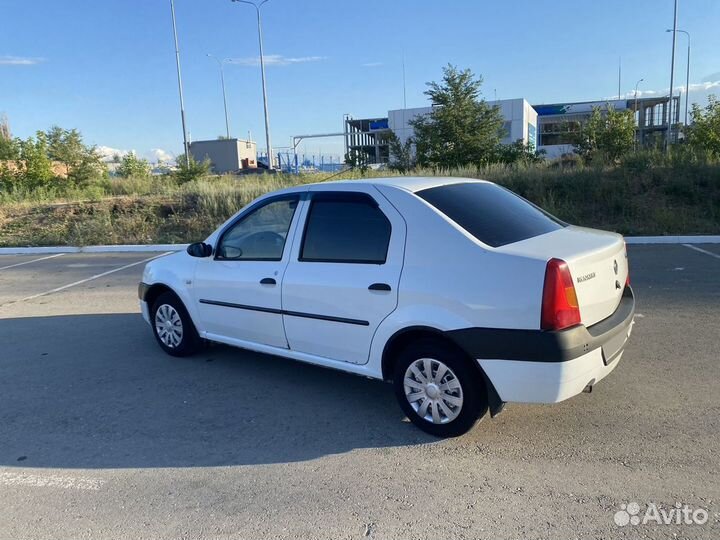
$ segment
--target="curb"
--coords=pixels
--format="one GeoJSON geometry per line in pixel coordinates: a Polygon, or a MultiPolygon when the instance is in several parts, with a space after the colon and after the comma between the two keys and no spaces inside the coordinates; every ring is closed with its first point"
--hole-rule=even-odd
{"type": "MultiPolygon", "coordinates": [[[[104,245],[79,247],[71,246],[27,247],[10,247],[0,248],[0,255],[52,254],[69,253],[135,253],[181,251],[186,249],[189,244],[153,244],[149,245],[104,245]]],[[[626,237],[626,244],[631,245],[674,244],[720,244],[720,235],[700,235],[696,236],[648,236],[626,237]]]]}
{"type": "Polygon", "coordinates": [[[627,237],[625,239],[627,244],[715,244],[720,243],[720,236],[714,235],[697,235],[695,236],[649,236],[627,237]]]}
{"type": "Polygon", "coordinates": [[[77,247],[73,246],[26,247],[14,247],[0,248],[0,255],[49,254],[72,253],[137,253],[156,252],[179,251],[185,250],[189,244],[153,244],[151,245],[105,245],[77,247]]]}

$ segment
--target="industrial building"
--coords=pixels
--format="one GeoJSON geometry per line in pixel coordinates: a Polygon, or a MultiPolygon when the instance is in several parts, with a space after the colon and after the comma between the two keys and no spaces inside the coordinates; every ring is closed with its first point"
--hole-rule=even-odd
{"type": "MultiPolygon", "coordinates": [[[[387,135],[392,131],[402,144],[415,133],[411,123],[413,119],[432,113],[433,107],[403,109],[389,110],[387,116],[383,117],[358,119],[346,115],[344,128],[345,150],[346,154],[360,156],[367,164],[383,164],[391,160],[387,135]]],[[[504,121],[503,131],[505,135],[501,142],[506,145],[520,140],[534,148],[536,144],[537,122],[538,114],[526,100],[521,98],[486,102],[490,106],[498,106],[504,121]]]]}
{"type": "MultiPolygon", "coordinates": [[[[551,159],[574,152],[574,144],[583,124],[588,120],[594,108],[607,111],[609,106],[617,110],[629,110],[634,112],[636,120],[636,137],[639,146],[654,146],[663,142],[668,133],[667,112],[669,97],[660,97],[531,105],[523,98],[487,102],[488,105],[498,107],[504,120],[504,137],[501,144],[509,144],[520,141],[532,148],[544,151],[546,157],[551,159]]],[[[363,118],[344,117],[345,154],[354,155],[367,164],[384,164],[390,161],[388,134],[393,132],[402,143],[415,134],[411,124],[414,119],[432,113],[433,107],[423,107],[393,110],[389,110],[387,117],[363,118]]],[[[673,129],[670,140],[676,142],[679,123],[679,96],[673,98],[673,129]]]]}
{"type": "Polygon", "coordinates": [[[195,141],[190,143],[189,147],[190,155],[197,161],[210,161],[212,171],[217,174],[236,173],[258,168],[256,142],[238,139],[215,139],[217,140],[195,141]]]}
{"type": "MultiPolygon", "coordinates": [[[[532,105],[537,114],[539,134],[538,149],[545,151],[546,157],[551,159],[574,152],[574,145],[582,126],[589,118],[594,108],[598,108],[605,113],[610,106],[617,110],[629,110],[635,112],[636,124],[636,139],[639,146],[652,146],[663,142],[668,130],[667,117],[668,96],[659,97],[613,100],[532,105]]],[[[675,130],[679,122],[679,96],[673,98],[673,125],[675,130]]]]}

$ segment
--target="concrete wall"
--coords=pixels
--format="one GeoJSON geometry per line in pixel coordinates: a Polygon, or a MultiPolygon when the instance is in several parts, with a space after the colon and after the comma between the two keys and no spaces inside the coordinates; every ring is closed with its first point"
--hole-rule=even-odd
{"type": "Polygon", "coordinates": [[[219,174],[236,172],[244,168],[253,168],[257,167],[257,156],[256,143],[238,139],[217,139],[219,140],[197,141],[190,143],[190,153],[196,161],[210,160],[212,171],[219,174]],[[243,159],[247,159],[247,167],[243,167],[243,159]]]}

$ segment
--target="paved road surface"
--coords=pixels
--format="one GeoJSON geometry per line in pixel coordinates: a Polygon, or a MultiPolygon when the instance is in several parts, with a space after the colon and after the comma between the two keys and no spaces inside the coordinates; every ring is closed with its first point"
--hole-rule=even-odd
{"type": "Polygon", "coordinates": [[[630,247],[630,264],[639,307],[635,330],[621,365],[591,393],[554,406],[511,405],[495,420],[486,419],[464,438],[440,441],[428,437],[404,420],[389,385],[277,358],[216,346],[189,360],[164,356],[137,312],[136,287],[146,254],[0,256],[0,538],[11,538],[555,538],[716,538],[720,537],[720,246],[698,246],[718,257],[679,245],[630,247]],[[615,525],[613,515],[629,502],[661,504],[667,509],[678,502],[711,512],[706,525],[615,525]]]}

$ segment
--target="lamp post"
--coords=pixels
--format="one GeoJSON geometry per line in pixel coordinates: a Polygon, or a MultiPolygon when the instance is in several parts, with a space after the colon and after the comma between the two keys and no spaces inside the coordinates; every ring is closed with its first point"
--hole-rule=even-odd
{"type": "Polygon", "coordinates": [[[190,163],[189,148],[185,117],[183,91],[180,64],[180,60],[178,40],[174,4],[174,0],[170,0],[171,13],[175,48],[176,58],[176,64],[178,84],[181,115],[181,120],[183,132],[183,137],[186,167],[189,167],[190,163]]]}
{"type": "Polygon", "coordinates": [[[667,122],[667,135],[665,143],[665,148],[666,152],[669,152],[670,141],[672,134],[672,120],[673,122],[672,114],[673,96],[674,74],[675,55],[677,27],[677,16],[678,0],[674,0],[674,8],[672,36],[671,68],[668,109],[667,122]]]}
{"type": "MultiPolygon", "coordinates": [[[[688,40],[687,51],[686,81],[686,99],[684,121],[684,123],[687,127],[688,121],[688,115],[689,93],[689,84],[690,62],[690,55],[691,51],[690,40],[690,33],[684,30],[678,29],[677,28],[676,32],[685,34],[688,40]]],[[[667,29],[666,32],[672,32],[672,29],[667,29]]]]}
{"type": "Polygon", "coordinates": [[[638,133],[635,138],[635,147],[637,150],[637,145],[638,137],[640,133],[640,120],[641,116],[638,110],[638,87],[640,83],[644,81],[643,77],[636,82],[634,93],[634,109],[638,116],[638,133]]]}
{"type": "Polygon", "coordinates": [[[227,62],[227,59],[220,59],[213,55],[208,53],[206,56],[216,61],[219,67],[220,72],[223,100],[225,117],[226,131],[226,135],[227,139],[230,139],[229,121],[227,104],[223,65],[227,62]]]}
{"type": "Polygon", "coordinates": [[[256,9],[260,59],[262,88],[264,111],[264,117],[266,142],[268,161],[268,168],[273,169],[273,154],[271,142],[266,86],[263,49],[260,9],[268,0],[263,0],[258,3],[247,0],[233,0],[231,1],[247,4],[252,6],[256,9]]]}

